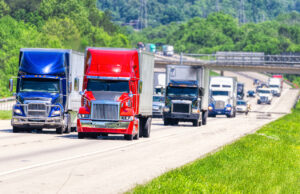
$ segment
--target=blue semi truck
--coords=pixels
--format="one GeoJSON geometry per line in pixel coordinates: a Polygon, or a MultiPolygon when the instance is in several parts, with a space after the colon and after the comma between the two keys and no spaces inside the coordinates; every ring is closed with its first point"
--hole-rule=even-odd
{"type": "MultiPolygon", "coordinates": [[[[78,91],[81,90],[83,78],[84,68],[84,54],[72,50],[56,49],[25,48],[20,50],[19,61],[19,68],[16,87],[16,103],[13,107],[13,114],[11,122],[14,133],[25,130],[30,131],[34,129],[41,131],[45,128],[55,128],[57,134],[67,133],[76,128],[77,113],[81,103],[81,97],[78,91]]],[[[9,84],[10,91],[13,91],[13,79],[10,79],[9,84]]]]}

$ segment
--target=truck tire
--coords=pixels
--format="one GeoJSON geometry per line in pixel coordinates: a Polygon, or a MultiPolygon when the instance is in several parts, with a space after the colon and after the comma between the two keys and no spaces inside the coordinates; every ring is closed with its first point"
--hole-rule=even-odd
{"type": "Polygon", "coordinates": [[[150,137],[151,127],[152,119],[150,116],[146,121],[145,126],[143,132],[143,137],[149,138],[150,137]]]}
{"type": "Polygon", "coordinates": [[[20,128],[13,126],[13,131],[12,129],[13,133],[17,133],[20,132],[20,128]]]}
{"type": "Polygon", "coordinates": [[[197,120],[193,120],[193,126],[198,127],[200,126],[200,122],[196,119],[197,120]]]}
{"type": "Polygon", "coordinates": [[[125,134],[124,137],[125,140],[132,141],[133,139],[133,135],[127,134],[125,134]]]}
{"type": "Polygon", "coordinates": [[[208,112],[207,111],[203,111],[202,114],[202,125],[206,125],[207,123],[208,112]]]}
{"type": "Polygon", "coordinates": [[[164,119],[164,124],[165,126],[170,124],[170,123],[169,119],[164,119]]]}
{"type": "Polygon", "coordinates": [[[64,129],[63,128],[65,127],[58,127],[60,128],[56,128],[56,134],[63,134],[64,129]]]}
{"type": "Polygon", "coordinates": [[[82,139],[85,138],[85,133],[81,132],[78,132],[78,139],[82,139]]]}

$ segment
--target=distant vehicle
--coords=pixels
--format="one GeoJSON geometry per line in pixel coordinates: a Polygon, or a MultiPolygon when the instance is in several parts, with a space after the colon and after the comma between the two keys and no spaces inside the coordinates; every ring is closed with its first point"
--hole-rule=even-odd
{"type": "MultiPolygon", "coordinates": [[[[81,97],[79,94],[80,86],[82,86],[84,70],[83,66],[84,60],[84,54],[72,50],[56,49],[25,48],[20,50],[18,80],[17,78],[16,95],[17,102],[13,108],[13,114],[11,122],[14,134],[24,129],[30,131],[33,129],[37,129],[41,131],[45,128],[55,128],[57,134],[68,133],[72,130],[76,130],[77,119],[77,115],[81,102],[81,97]]],[[[10,81],[10,90],[14,89],[12,79],[10,81]]]]}
{"type": "Polygon", "coordinates": [[[236,111],[237,89],[237,85],[236,78],[232,77],[221,77],[217,76],[215,77],[211,77],[210,82],[210,92],[212,100],[212,102],[210,103],[208,108],[209,112],[209,116],[214,117],[217,115],[225,115],[229,118],[230,117],[235,117],[236,115],[236,111]]]}
{"type": "Polygon", "coordinates": [[[281,93],[282,85],[281,85],[282,83],[280,78],[269,78],[268,84],[271,89],[273,96],[275,96],[280,97],[281,93]]]}
{"type": "Polygon", "coordinates": [[[248,114],[249,110],[249,106],[247,102],[244,100],[237,100],[237,106],[236,110],[237,108],[237,112],[242,113],[248,114]]]}
{"type": "Polygon", "coordinates": [[[255,97],[256,95],[255,91],[253,90],[249,90],[247,93],[247,97],[255,97]]]}
{"type": "Polygon", "coordinates": [[[192,122],[194,127],[195,126],[205,125],[207,121],[208,100],[209,94],[209,70],[205,68],[201,67],[184,66],[182,65],[178,66],[168,65],[167,68],[167,72],[166,81],[167,85],[166,92],[166,98],[164,110],[163,115],[164,125],[176,125],[180,122],[192,122]]]}
{"type": "Polygon", "coordinates": [[[154,95],[164,95],[165,91],[166,83],[166,73],[164,72],[154,72],[154,95]]]}
{"type": "Polygon", "coordinates": [[[262,88],[258,89],[258,93],[257,91],[258,95],[257,104],[271,104],[273,97],[272,93],[270,88],[262,88]]]}
{"type": "Polygon", "coordinates": [[[238,83],[237,86],[237,98],[239,99],[243,99],[245,94],[244,93],[244,83],[238,83]]]}
{"type": "Polygon", "coordinates": [[[283,75],[273,75],[272,78],[277,78],[281,80],[281,91],[283,87],[284,78],[283,80],[283,75]]]}
{"type": "Polygon", "coordinates": [[[162,118],[163,114],[163,110],[165,103],[165,97],[163,96],[159,96],[155,95],[154,97],[153,95],[153,101],[152,112],[153,118],[162,118]]]}
{"type": "Polygon", "coordinates": [[[137,49],[145,50],[145,44],[144,46],[143,42],[138,42],[137,45],[137,49]]]}
{"type": "Polygon", "coordinates": [[[253,81],[253,85],[258,85],[259,84],[259,80],[258,79],[254,79],[253,81]]]}
{"type": "Polygon", "coordinates": [[[156,53],[156,48],[155,44],[149,43],[147,44],[146,45],[146,51],[153,53],[156,53]]]}
{"type": "Polygon", "coordinates": [[[170,45],[163,45],[162,48],[164,57],[165,56],[173,56],[174,54],[174,47],[170,45]]]}

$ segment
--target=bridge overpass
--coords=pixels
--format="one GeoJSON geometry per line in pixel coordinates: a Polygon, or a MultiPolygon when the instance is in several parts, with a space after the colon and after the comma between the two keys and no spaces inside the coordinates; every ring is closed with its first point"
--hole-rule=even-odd
{"type": "Polygon", "coordinates": [[[235,52],[218,52],[215,54],[187,54],[175,55],[172,57],[168,57],[160,55],[155,55],[155,68],[164,68],[165,66],[170,64],[175,65],[181,65],[179,64],[194,66],[203,66],[215,70],[238,71],[268,72],[269,73],[300,74],[300,56],[292,55],[266,55],[263,53],[236,52],[235,52]]]}

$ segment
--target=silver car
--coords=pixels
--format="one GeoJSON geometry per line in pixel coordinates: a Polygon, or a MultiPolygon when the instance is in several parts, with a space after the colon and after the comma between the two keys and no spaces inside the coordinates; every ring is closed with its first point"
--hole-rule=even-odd
{"type": "Polygon", "coordinates": [[[153,118],[162,118],[163,112],[163,108],[165,104],[165,98],[166,97],[162,96],[155,95],[154,97],[153,95],[153,99],[152,112],[153,118]]]}

